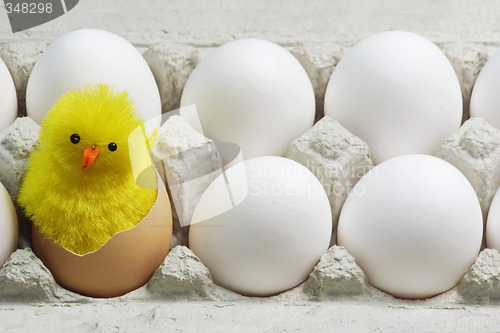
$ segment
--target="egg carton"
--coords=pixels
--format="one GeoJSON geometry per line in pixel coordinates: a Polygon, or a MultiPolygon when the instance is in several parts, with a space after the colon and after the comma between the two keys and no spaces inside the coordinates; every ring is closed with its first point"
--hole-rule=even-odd
{"type": "MultiPolygon", "coordinates": [[[[321,316],[341,316],[343,304],[368,313],[367,318],[348,321],[337,320],[330,328],[357,330],[377,330],[377,323],[396,329],[435,330],[443,328],[453,331],[478,331],[484,326],[494,327],[491,309],[476,306],[497,304],[500,294],[500,254],[495,250],[483,248],[475,263],[456,288],[428,300],[413,301],[397,299],[370,286],[363,272],[344,248],[335,245],[335,227],[330,248],[304,283],[282,294],[266,298],[245,297],[215,285],[208,270],[187,246],[188,228],[182,228],[177,219],[174,223],[174,234],[171,251],[148,284],[124,296],[111,299],[95,299],[76,294],[57,285],[49,271],[30,249],[29,238],[29,224],[22,220],[20,249],[15,252],[0,271],[0,304],[0,308],[24,311],[18,304],[56,306],[58,310],[72,304],[87,304],[94,312],[87,313],[87,317],[96,316],[84,329],[105,330],[104,315],[95,313],[105,308],[103,313],[127,320],[114,309],[123,305],[127,316],[132,317],[139,311],[158,327],[168,328],[159,321],[175,318],[197,321],[201,329],[206,321],[197,317],[205,313],[215,319],[230,314],[241,321],[259,306],[260,310],[276,316],[276,322],[285,321],[274,309],[289,305],[303,309],[288,312],[304,319],[309,310],[318,321],[321,316]],[[383,315],[384,310],[399,316],[399,309],[413,310],[419,307],[435,311],[425,320],[409,319],[390,324],[391,318],[383,315]],[[450,317],[444,309],[466,310],[470,318],[462,321],[450,317]],[[175,300],[171,314],[167,314],[162,302],[175,300]],[[249,314],[238,317],[237,313],[247,309],[249,314]]],[[[287,47],[305,68],[313,84],[318,107],[315,127],[292,143],[286,155],[309,168],[320,180],[330,196],[334,226],[336,226],[342,203],[356,181],[373,166],[366,144],[351,134],[333,119],[323,117],[323,102],[326,85],[333,69],[349,45],[340,43],[327,43],[321,46],[311,43],[287,47]],[[338,154],[337,158],[323,154],[325,150],[311,144],[312,140],[329,146],[338,154]],[[335,177],[325,177],[328,171],[339,175],[335,177]],[[324,132],[336,133],[337,137],[325,136],[324,132]],[[351,142],[346,147],[340,143],[351,142]]],[[[500,132],[478,117],[467,120],[470,95],[474,80],[494,48],[479,43],[440,43],[440,47],[452,62],[461,84],[464,106],[463,125],[458,131],[443,142],[435,155],[456,166],[470,181],[479,198],[483,215],[486,216],[494,194],[500,183],[500,132]]],[[[164,112],[178,108],[182,89],[191,71],[210,48],[176,44],[172,45],[156,45],[143,49],[143,55],[152,69],[159,87],[164,112]]],[[[14,201],[27,157],[37,139],[37,125],[28,118],[17,118],[15,123],[0,135],[0,179],[13,180],[5,185],[14,201]]],[[[26,116],[24,99],[27,77],[37,56],[47,46],[43,42],[13,43],[7,48],[0,48],[0,53],[13,75],[19,97],[19,116],[26,116]]],[[[309,329],[322,328],[318,323],[305,320],[309,329]]],[[[263,331],[264,327],[249,321],[257,331],[263,331]]],[[[186,149],[187,143],[180,142],[180,149],[186,149]]]]}
{"type": "MultiPolygon", "coordinates": [[[[366,143],[353,135],[332,118],[325,117],[310,130],[291,144],[286,156],[308,167],[317,177],[328,192],[333,210],[333,223],[335,227],[343,202],[354,185],[373,166],[366,143]]],[[[172,300],[239,301],[252,299],[237,294],[215,285],[207,268],[187,247],[188,229],[180,226],[179,221],[175,220],[172,250],[146,286],[116,299],[123,301],[148,300],[172,300]]],[[[437,156],[455,165],[471,182],[479,198],[484,216],[486,216],[495,191],[500,185],[500,132],[481,118],[471,118],[454,134],[445,140],[436,152],[437,156]]],[[[298,287],[269,299],[280,302],[284,300],[296,302],[330,300],[334,299],[387,300],[406,303],[371,287],[368,283],[363,272],[356,264],[353,257],[343,248],[335,245],[323,256],[307,280],[298,287]]],[[[21,218],[21,248],[15,252],[0,271],[0,299],[11,302],[87,303],[99,300],[76,294],[57,285],[49,271],[29,248],[29,222],[21,218]]],[[[490,304],[500,298],[500,252],[490,249],[483,249],[475,263],[456,288],[427,302],[454,304],[490,304]]],[[[0,178],[13,180],[4,184],[15,201],[27,159],[37,139],[38,125],[28,117],[21,117],[0,134],[0,178]]],[[[159,141],[164,143],[154,152],[154,156],[162,156],[166,152],[188,150],[193,144],[211,141],[202,137],[180,117],[174,115],[163,125],[159,141]],[[176,129],[182,128],[183,136],[177,136],[177,140],[169,140],[168,135],[176,135],[176,129]]]]}

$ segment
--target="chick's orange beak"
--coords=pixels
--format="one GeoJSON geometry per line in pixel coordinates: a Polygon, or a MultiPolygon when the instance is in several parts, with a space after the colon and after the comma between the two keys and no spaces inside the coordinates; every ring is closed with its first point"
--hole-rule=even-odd
{"type": "Polygon", "coordinates": [[[89,168],[95,161],[97,158],[99,154],[99,149],[95,146],[87,146],[84,150],[83,156],[83,160],[82,169],[85,170],[89,168]]]}

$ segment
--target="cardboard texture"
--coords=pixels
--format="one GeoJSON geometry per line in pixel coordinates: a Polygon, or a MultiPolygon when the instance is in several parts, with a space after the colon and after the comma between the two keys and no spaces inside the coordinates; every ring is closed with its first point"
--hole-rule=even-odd
{"type": "Polygon", "coordinates": [[[87,296],[104,298],[121,296],[146,284],[169,252],[172,233],[172,214],[168,195],[161,179],[158,176],[158,197],[149,214],[135,227],[115,234],[109,241],[96,251],[79,256],[48,239],[34,225],[32,238],[34,251],[51,272],[58,283],[65,288],[87,296]]]}

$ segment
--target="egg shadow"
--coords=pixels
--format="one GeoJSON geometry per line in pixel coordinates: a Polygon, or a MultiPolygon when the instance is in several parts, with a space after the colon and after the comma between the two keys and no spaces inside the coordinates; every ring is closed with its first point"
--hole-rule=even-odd
{"type": "Polygon", "coordinates": [[[30,219],[23,213],[22,209],[18,205],[16,201],[14,204],[16,212],[18,223],[19,232],[18,245],[18,249],[31,248],[32,246],[32,223],[30,219]]]}

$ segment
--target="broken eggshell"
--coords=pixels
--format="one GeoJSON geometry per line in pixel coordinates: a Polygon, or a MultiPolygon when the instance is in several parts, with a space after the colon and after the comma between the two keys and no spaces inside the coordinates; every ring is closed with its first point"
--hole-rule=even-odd
{"type": "Polygon", "coordinates": [[[133,228],[116,233],[109,240],[97,250],[83,255],[79,255],[67,250],[44,236],[34,224],[33,227],[33,250],[51,272],[58,283],[65,288],[87,296],[96,297],[115,297],[123,295],[138,288],[147,283],[157,268],[164,260],[169,251],[172,233],[172,214],[168,195],[160,177],[158,177],[158,196],[152,208],[142,221],[133,228]]]}

